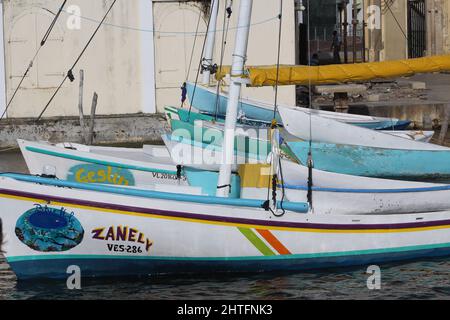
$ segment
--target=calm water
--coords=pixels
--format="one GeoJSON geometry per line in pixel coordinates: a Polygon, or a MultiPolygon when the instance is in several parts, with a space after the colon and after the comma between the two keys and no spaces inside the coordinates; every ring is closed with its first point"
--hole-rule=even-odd
{"type": "MultiPolygon", "coordinates": [[[[33,283],[18,283],[4,260],[0,256],[0,300],[5,299],[235,299],[399,299],[450,299],[450,258],[400,264],[381,265],[381,290],[367,290],[367,280],[366,267],[347,269],[336,269],[323,272],[288,274],[273,273],[248,275],[163,277],[141,279],[132,281],[123,279],[103,280],[86,280],[82,282],[82,291],[71,291],[66,289],[65,282],[33,283]]],[[[18,153],[0,153],[0,171],[13,171],[26,172],[26,166],[18,153]]]]}

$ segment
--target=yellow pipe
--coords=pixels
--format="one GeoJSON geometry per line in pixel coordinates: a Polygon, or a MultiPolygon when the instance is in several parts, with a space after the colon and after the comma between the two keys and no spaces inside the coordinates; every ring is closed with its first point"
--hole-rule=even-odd
{"type": "MultiPolygon", "coordinates": [[[[389,79],[404,76],[410,76],[420,73],[430,73],[450,71],[450,55],[442,55],[422,58],[379,62],[352,64],[344,64],[321,66],[296,66],[284,65],[280,66],[279,81],[279,85],[310,85],[332,84],[354,82],[363,82],[378,79],[389,79]]],[[[251,86],[275,86],[276,82],[277,66],[259,66],[246,68],[246,75],[251,81],[251,86]]],[[[229,73],[230,67],[223,67],[221,73],[216,75],[216,79],[220,79],[229,73]]]]}

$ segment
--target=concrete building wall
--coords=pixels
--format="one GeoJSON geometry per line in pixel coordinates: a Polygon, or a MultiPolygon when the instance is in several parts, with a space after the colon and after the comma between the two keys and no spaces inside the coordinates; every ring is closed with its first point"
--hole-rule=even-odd
{"type": "MultiPolygon", "coordinates": [[[[181,88],[182,83],[187,78],[191,81],[195,81],[205,33],[197,37],[191,69],[189,68],[199,14],[202,7],[195,3],[191,2],[180,3],[179,1],[154,1],[155,29],[161,31],[155,35],[157,104],[159,111],[166,105],[180,106],[181,88]]],[[[276,64],[277,60],[278,30],[279,23],[276,17],[279,12],[279,1],[268,1],[254,0],[253,5],[252,24],[248,49],[247,65],[265,65],[276,64]]],[[[294,0],[283,2],[283,15],[281,64],[295,64],[295,11],[294,0]]],[[[230,65],[233,51],[239,10],[239,0],[233,2],[233,14],[230,21],[227,44],[224,56],[224,65],[230,65]]],[[[274,101],[274,88],[245,88],[242,96],[248,98],[255,98],[268,101],[274,101]]],[[[225,1],[221,1],[218,16],[214,63],[219,63],[220,59],[225,1]]],[[[279,92],[280,103],[295,105],[295,87],[282,87],[279,92]]],[[[199,27],[199,32],[204,32],[207,27],[207,17],[202,15],[199,27]]]]}
{"type": "Polygon", "coordinates": [[[385,61],[390,60],[408,59],[408,50],[407,29],[408,21],[406,0],[398,0],[394,1],[386,1],[382,6],[382,15],[383,43],[381,53],[381,60],[385,61]]]}
{"type": "MultiPolygon", "coordinates": [[[[150,112],[154,110],[154,99],[151,94],[143,94],[154,90],[153,74],[153,63],[143,63],[142,59],[143,55],[152,62],[153,46],[143,43],[143,39],[152,42],[152,37],[128,28],[138,28],[152,26],[152,7],[147,0],[134,0],[132,1],[118,1],[105,22],[108,24],[101,27],[96,37],[73,72],[76,78],[75,82],[66,82],[44,116],[69,116],[78,114],[78,77],[80,68],[85,71],[85,97],[84,102],[85,112],[89,113],[91,99],[94,91],[99,94],[98,114],[135,113],[145,111],[150,112]]],[[[72,0],[68,2],[47,43],[41,50],[30,72],[10,108],[8,117],[33,117],[38,115],[66,74],[85,45],[110,5],[111,1],[72,0]]],[[[11,97],[31,59],[40,46],[40,41],[61,4],[60,0],[5,0],[3,2],[4,14],[5,53],[7,96],[11,97]]]]}
{"type": "Polygon", "coordinates": [[[4,113],[6,106],[6,97],[5,70],[5,66],[4,61],[5,63],[4,48],[4,40],[3,13],[3,7],[0,3],[0,118],[3,113],[4,113]]]}
{"type": "Polygon", "coordinates": [[[444,45],[444,49],[443,49],[446,54],[450,53],[450,1],[444,1],[443,6],[443,20],[445,24],[445,30],[444,28],[443,33],[444,41],[443,39],[444,45]]]}
{"type": "MultiPolygon", "coordinates": [[[[107,115],[162,111],[165,105],[180,105],[180,86],[188,74],[197,23],[201,34],[197,39],[188,80],[195,80],[207,23],[204,7],[197,1],[145,0],[118,1],[83,57],[73,71],[76,80],[72,83],[67,80],[44,116],[78,116],[79,70],[83,69],[85,73],[84,89],[84,112],[89,114],[92,95],[95,90],[99,96],[97,114],[107,115]]],[[[41,49],[33,67],[23,83],[8,112],[8,118],[37,117],[63,79],[107,10],[113,1],[69,0],[46,45],[41,49]]],[[[11,97],[30,61],[38,49],[41,40],[62,2],[58,0],[3,0],[3,9],[5,44],[5,62],[6,96],[11,97]]],[[[248,64],[276,64],[278,38],[278,23],[279,1],[254,1],[248,64]]],[[[294,0],[284,2],[284,16],[281,63],[295,64],[295,19],[294,0]]],[[[224,64],[230,64],[235,35],[239,4],[238,0],[234,3],[224,64]]],[[[256,97],[260,99],[273,100],[273,88],[245,89],[242,97],[256,97]]],[[[280,103],[295,104],[295,87],[285,87],[280,90],[280,103]]],[[[215,61],[220,58],[221,31],[217,35],[215,61]]],[[[222,30],[224,5],[222,0],[217,29],[222,30]]]]}
{"type": "MultiPolygon", "coordinates": [[[[370,40],[370,35],[366,44],[369,51],[375,52],[374,47],[379,46],[381,60],[391,60],[408,58],[408,41],[406,36],[408,35],[408,23],[407,0],[391,0],[381,3],[382,21],[382,27],[381,31],[382,37],[382,41],[378,43],[370,40]],[[387,3],[391,9],[388,8],[387,3]]],[[[437,55],[450,53],[450,1],[446,0],[426,0],[426,55],[437,55]]],[[[380,0],[368,0],[368,4],[376,4],[380,0]]],[[[371,61],[376,60],[373,53],[371,61]]]]}

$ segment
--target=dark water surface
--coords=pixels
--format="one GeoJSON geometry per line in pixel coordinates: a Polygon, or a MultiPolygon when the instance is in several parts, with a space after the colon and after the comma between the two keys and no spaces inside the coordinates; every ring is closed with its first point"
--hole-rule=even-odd
{"type": "MultiPolygon", "coordinates": [[[[317,272],[308,272],[293,274],[272,273],[244,275],[227,275],[159,277],[131,280],[124,279],[94,280],[83,280],[81,290],[68,291],[65,281],[41,283],[18,283],[15,277],[2,257],[0,257],[0,299],[130,299],[231,299],[235,300],[250,299],[407,299],[450,299],[450,258],[398,264],[381,265],[381,290],[371,290],[367,289],[367,280],[369,276],[366,272],[368,266],[349,269],[339,269],[317,272]]],[[[0,153],[0,171],[26,172],[26,167],[19,153],[0,153]]]]}

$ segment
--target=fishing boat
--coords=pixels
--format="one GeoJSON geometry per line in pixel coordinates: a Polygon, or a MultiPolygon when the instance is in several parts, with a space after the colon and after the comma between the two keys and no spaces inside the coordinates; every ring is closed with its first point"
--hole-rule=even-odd
{"type": "MultiPolygon", "coordinates": [[[[372,215],[413,213],[429,211],[439,211],[450,210],[450,185],[446,184],[426,183],[361,177],[334,173],[313,169],[312,176],[313,185],[311,189],[311,210],[320,214],[341,215],[372,215]]],[[[297,202],[301,201],[308,202],[308,194],[309,190],[307,182],[309,177],[309,172],[308,168],[299,164],[283,159],[280,164],[283,174],[283,179],[278,186],[286,200],[297,202]]],[[[251,182],[241,188],[241,197],[256,199],[267,199],[268,187],[270,183],[270,176],[265,179],[262,174],[257,180],[246,179],[251,182]]],[[[265,172],[270,172],[266,165],[255,165],[266,168],[265,172]]]]}
{"type": "MultiPolygon", "coordinates": [[[[48,143],[17,140],[31,175],[49,176],[71,182],[137,187],[155,190],[179,190],[172,187],[185,186],[184,190],[205,195],[214,195],[218,180],[217,166],[201,165],[202,170],[196,170],[194,165],[184,167],[182,161],[175,164],[166,146],[147,145],[140,149],[90,146],[68,143],[52,145],[48,143]]],[[[231,197],[239,197],[239,188],[234,188],[231,197]]],[[[234,185],[239,185],[238,177],[234,174],[232,179],[234,185]]]]}
{"type": "Polygon", "coordinates": [[[240,200],[132,190],[121,187],[91,185],[20,175],[3,174],[0,178],[0,199],[2,206],[9,209],[2,216],[4,226],[6,259],[19,279],[54,278],[67,278],[67,268],[76,264],[84,277],[124,276],[144,276],[160,274],[185,274],[190,273],[295,271],[369,264],[449,255],[450,251],[450,211],[410,214],[380,215],[375,216],[306,214],[307,205],[283,203],[286,213],[280,218],[260,208],[261,201],[240,200]]]}
{"type": "MultiPolygon", "coordinates": [[[[311,190],[313,197],[312,211],[324,214],[357,215],[414,213],[417,212],[450,210],[450,185],[444,184],[416,182],[362,177],[335,173],[312,169],[313,186],[311,190]]],[[[233,172],[237,172],[241,182],[240,196],[244,198],[266,200],[272,185],[270,173],[271,164],[267,164],[267,156],[264,160],[247,154],[245,157],[236,155],[233,172]]],[[[185,139],[181,140],[171,135],[167,135],[163,138],[174,159],[178,161],[187,167],[195,167],[200,170],[205,167],[218,170],[222,156],[222,147],[212,144],[207,144],[185,139]],[[192,163],[193,157],[211,161],[208,163],[192,163]],[[192,152],[191,156],[183,152],[192,152]]],[[[299,202],[307,202],[309,189],[307,183],[309,176],[309,171],[307,167],[293,161],[284,155],[280,160],[280,166],[278,186],[279,190],[288,201],[299,202]]]]}
{"type": "MultiPolygon", "coordinates": [[[[331,215],[315,211],[306,203],[289,201],[277,197],[275,190],[270,201],[229,197],[233,188],[232,163],[229,158],[233,158],[237,114],[252,11],[252,0],[241,0],[233,62],[233,75],[225,125],[223,149],[225,158],[220,167],[215,196],[207,196],[184,186],[175,186],[168,192],[125,186],[90,184],[19,174],[0,174],[0,204],[5,236],[5,257],[19,279],[52,278],[67,278],[68,267],[76,265],[84,277],[117,276],[145,276],[159,274],[187,274],[191,273],[297,271],[311,269],[350,266],[450,255],[450,211],[397,214],[353,215],[331,215]]],[[[271,173],[276,173],[278,153],[271,153],[271,173]]],[[[242,172],[241,186],[247,184],[246,179],[255,175],[242,172]]],[[[276,144],[272,142],[272,147],[276,150],[276,144]]]]}
{"type": "MultiPolygon", "coordinates": [[[[223,129],[224,120],[210,115],[204,114],[189,110],[173,107],[166,107],[165,112],[169,123],[173,120],[177,122],[176,128],[180,128],[182,125],[179,121],[190,123],[185,126],[197,124],[203,125],[209,128],[223,129]]],[[[377,130],[380,132],[416,141],[425,142],[430,142],[434,135],[435,131],[411,130],[377,130]]],[[[237,128],[241,129],[244,131],[250,131],[253,129],[268,128],[272,124],[264,121],[243,119],[241,117],[238,121],[237,128]]]]}
{"type": "Polygon", "coordinates": [[[311,139],[313,143],[297,140],[286,142],[298,159],[306,163],[310,147],[314,155],[314,165],[317,169],[345,174],[363,176],[406,179],[410,178],[419,179],[445,179],[450,177],[450,149],[446,147],[385,134],[375,131],[348,125],[331,119],[325,119],[312,113],[307,113],[291,108],[280,107],[279,112],[285,123],[284,128],[291,134],[307,141],[311,139]],[[298,126],[297,123],[305,123],[305,126],[298,126]],[[309,130],[309,123],[315,130],[309,130]]]}
{"type": "MultiPolygon", "coordinates": [[[[188,122],[188,111],[174,108],[167,108],[166,111],[173,133],[165,138],[166,146],[146,145],[142,148],[126,148],[91,146],[73,143],[67,143],[51,144],[47,142],[32,142],[19,139],[18,143],[30,173],[35,175],[48,174],[53,175],[58,178],[76,182],[97,183],[137,186],[144,186],[154,184],[175,184],[188,185],[190,173],[183,169],[178,165],[189,165],[203,170],[216,171],[220,168],[217,164],[208,165],[208,160],[204,157],[195,164],[195,149],[190,157],[178,155],[176,149],[185,130],[188,140],[196,138],[200,144],[207,144],[211,141],[211,137],[215,137],[213,142],[216,146],[220,146],[223,139],[223,123],[217,122],[212,124],[211,117],[192,112],[192,120],[188,122]],[[200,128],[200,133],[196,134],[196,127],[200,128]],[[170,146],[170,153],[166,148],[170,146]]],[[[236,151],[238,158],[237,163],[243,163],[255,160],[259,163],[264,163],[270,151],[271,146],[267,139],[268,135],[268,129],[263,133],[265,127],[257,127],[241,125],[236,138],[236,151]]],[[[386,131],[386,133],[407,137],[413,139],[429,141],[434,132],[408,131],[402,131],[394,132],[386,131]]],[[[283,148],[284,152],[290,153],[288,148],[283,148]]]]}
{"type": "MultiPolygon", "coordinates": [[[[221,92],[217,94],[216,90],[197,84],[189,83],[186,84],[187,91],[192,100],[192,106],[201,111],[209,115],[217,115],[221,117],[226,114],[226,110],[228,99],[228,95],[221,92]]],[[[410,125],[411,121],[388,118],[367,116],[316,110],[315,112],[322,117],[335,120],[354,125],[371,129],[382,130],[401,130],[405,129],[410,125]]],[[[262,121],[270,124],[273,118],[273,105],[266,102],[241,98],[239,103],[240,117],[244,121],[262,121]]],[[[305,112],[309,112],[308,108],[296,107],[305,112]]],[[[276,118],[279,123],[282,124],[282,120],[277,114],[276,118]]]]}
{"type": "Polygon", "coordinates": [[[19,139],[18,144],[31,174],[36,175],[46,174],[55,176],[59,179],[82,183],[99,183],[128,186],[162,184],[187,185],[187,178],[172,160],[165,146],[145,146],[141,149],[91,146],[72,143],[64,143],[53,145],[47,142],[33,142],[19,139]]]}

